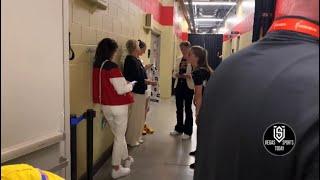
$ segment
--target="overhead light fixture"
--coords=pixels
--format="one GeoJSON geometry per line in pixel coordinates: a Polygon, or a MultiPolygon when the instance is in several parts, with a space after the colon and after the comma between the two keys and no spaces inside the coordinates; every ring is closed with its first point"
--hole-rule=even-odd
{"type": "Polygon", "coordinates": [[[222,22],[223,20],[224,19],[210,18],[195,18],[194,20],[198,22],[222,22]]]}
{"type": "Polygon", "coordinates": [[[255,7],[255,1],[243,1],[241,4],[242,7],[247,8],[251,8],[255,7]]]}
{"type": "MultiPolygon", "coordinates": [[[[214,6],[234,6],[238,3],[234,2],[192,2],[193,5],[199,5],[214,6]]],[[[187,4],[188,4],[188,2],[184,3],[187,4]]]]}
{"type": "Polygon", "coordinates": [[[219,34],[224,34],[228,32],[228,29],[223,27],[219,29],[219,34]]]}
{"type": "Polygon", "coordinates": [[[240,18],[236,17],[231,17],[225,20],[227,21],[225,22],[233,24],[237,23],[241,21],[240,18]]]}

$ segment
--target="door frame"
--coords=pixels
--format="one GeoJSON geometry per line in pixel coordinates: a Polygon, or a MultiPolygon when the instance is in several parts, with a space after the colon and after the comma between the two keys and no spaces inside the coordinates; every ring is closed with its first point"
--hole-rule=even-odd
{"type": "Polygon", "coordinates": [[[62,0],[62,4],[63,32],[63,52],[64,56],[63,61],[63,65],[64,75],[63,73],[64,81],[64,124],[63,122],[64,136],[65,138],[60,147],[61,147],[61,155],[62,159],[65,159],[68,163],[66,167],[64,169],[63,174],[66,180],[70,180],[71,178],[71,166],[70,135],[70,98],[69,91],[70,93],[69,78],[69,0],[62,0]]]}
{"type": "MultiPolygon", "coordinates": [[[[157,32],[152,30],[151,33],[151,49],[153,49],[153,41],[154,37],[157,37],[159,41],[158,46],[158,62],[153,62],[156,67],[157,67],[159,72],[159,77],[160,75],[160,61],[161,45],[161,33],[157,32]]],[[[151,56],[152,58],[152,54],[153,54],[151,50],[151,56]]]]}

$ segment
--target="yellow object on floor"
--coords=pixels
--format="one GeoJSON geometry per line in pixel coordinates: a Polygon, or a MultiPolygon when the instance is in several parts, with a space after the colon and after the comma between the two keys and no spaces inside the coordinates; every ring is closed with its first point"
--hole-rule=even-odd
{"type": "Polygon", "coordinates": [[[14,165],[11,165],[1,166],[1,180],[64,180],[64,178],[62,178],[50,172],[41,170],[33,167],[29,165],[25,164],[18,164],[14,165]]]}
{"type": "Polygon", "coordinates": [[[153,134],[154,132],[155,131],[151,128],[146,125],[148,124],[146,124],[145,123],[144,130],[146,133],[147,134],[153,134]]]}

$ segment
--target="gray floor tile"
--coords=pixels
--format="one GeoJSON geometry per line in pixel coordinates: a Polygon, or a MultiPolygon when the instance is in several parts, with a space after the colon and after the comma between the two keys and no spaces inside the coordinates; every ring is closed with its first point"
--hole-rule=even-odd
{"type": "MultiPolygon", "coordinates": [[[[182,140],[178,137],[170,137],[169,132],[173,130],[175,123],[175,111],[176,111],[174,98],[169,100],[163,100],[158,104],[152,104],[147,123],[156,130],[155,134],[144,136],[145,143],[138,147],[129,149],[129,154],[133,156],[135,160],[134,164],[132,166],[130,176],[122,178],[120,180],[193,180],[193,172],[188,165],[194,162],[194,158],[189,156],[189,152],[194,150],[196,145],[196,127],[194,127],[194,133],[191,140],[182,140]]],[[[95,176],[93,180],[111,180],[110,171],[111,173],[111,163],[109,159],[95,176]]]]}

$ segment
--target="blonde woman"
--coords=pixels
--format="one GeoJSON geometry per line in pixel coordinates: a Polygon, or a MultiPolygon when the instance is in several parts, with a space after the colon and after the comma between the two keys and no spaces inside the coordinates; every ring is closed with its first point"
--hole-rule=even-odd
{"type": "Polygon", "coordinates": [[[143,131],[145,121],[145,117],[146,95],[147,85],[156,85],[156,82],[149,80],[146,73],[145,69],[141,62],[138,58],[140,53],[139,42],[136,40],[127,40],[126,46],[128,53],[124,63],[124,75],[127,81],[131,82],[135,81],[137,82],[132,90],[134,99],[134,103],[130,106],[129,111],[128,127],[127,128],[126,139],[129,146],[135,147],[140,145],[139,140],[142,142],[140,138],[143,131]]]}

